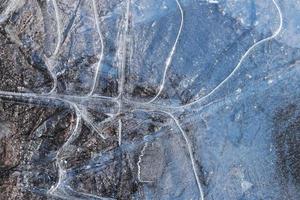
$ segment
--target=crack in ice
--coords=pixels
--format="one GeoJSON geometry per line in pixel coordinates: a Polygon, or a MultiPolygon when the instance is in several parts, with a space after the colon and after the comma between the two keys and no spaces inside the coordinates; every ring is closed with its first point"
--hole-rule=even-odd
{"type": "MultiPolygon", "coordinates": [[[[52,69],[52,58],[58,54],[62,39],[60,19],[58,8],[56,0],[52,0],[55,12],[57,27],[57,41],[55,50],[52,56],[49,58],[50,62],[46,65],[53,79],[53,87],[48,94],[22,93],[14,92],[0,91],[0,98],[6,98],[12,101],[17,102],[25,101],[34,104],[40,105],[41,103],[50,104],[56,102],[62,102],[66,104],[74,110],[76,121],[72,126],[69,137],[58,151],[56,155],[56,163],[59,170],[59,180],[48,192],[51,194],[60,196],[58,190],[60,188],[64,189],[65,172],[61,162],[63,162],[61,155],[66,148],[80,135],[82,120],[88,124],[90,128],[98,133],[102,139],[108,138],[102,134],[105,123],[113,121],[118,121],[118,145],[122,146],[122,121],[121,116],[117,116],[123,111],[123,103],[128,103],[131,107],[131,111],[138,110],[142,110],[147,112],[162,113],[170,117],[175,123],[185,141],[189,156],[193,172],[199,192],[199,199],[204,200],[204,192],[199,177],[193,152],[192,146],[185,131],[182,128],[178,119],[174,116],[174,112],[181,112],[197,103],[201,102],[209,97],[225,84],[236,72],[241,66],[244,61],[255,48],[264,43],[273,39],[278,36],[282,29],[283,19],[281,10],[276,1],[272,0],[279,14],[280,22],[278,29],[271,36],[261,40],[250,47],[241,58],[231,73],[219,84],[206,95],[192,102],[179,106],[170,106],[157,103],[153,103],[161,94],[165,86],[167,72],[171,64],[183,27],[184,15],[182,7],[178,0],[176,2],[181,14],[181,21],[178,33],[174,44],[167,58],[161,83],[157,94],[152,99],[147,102],[137,102],[129,100],[123,97],[125,77],[125,70],[128,32],[129,26],[130,4],[130,0],[127,0],[125,18],[125,32],[121,35],[120,50],[118,54],[121,60],[120,78],[119,82],[117,98],[93,94],[97,85],[101,63],[104,55],[104,46],[103,37],[100,28],[96,4],[95,0],[92,0],[92,9],[93,9],[96,27],[101,43],[101,52],[94,76],[91,89],[88,95],[82,96],[58,94],[53,94],[57,86],[57,78],[52,69]],[[100,123],[100,128],[95,125],[86,114],[82,112],[78,106],[83,101],[89,100],[100,100],[118,104],[118,109],[117,113],[109,113],[109,117],[100,123]]],[[[137,163],[138,169],[138,177],[139,181],[143,182],[140,177],[141,169],[140,165],[147,143],[143,149],[137,163]]],[[[75,191],[78,194],[100,199],[111,199],[82,193],[75,191]]],[[[200,111],[207,106],[218,101],[213,101],[201,107],[200,111]]],[[[203,119],[206,125],[208,123],[203,119]]]]}
{"type": "Polygon", "coordinates": [[[93,6],[92,5],[93,9],[95,22],[97,31],[100,38],[101,48],[100,57],[96,67],[96,71],[95,73],[93,82],[92,87],[90,93],[86,96],[91,96],[94,92],[96,85],[98,82],[99,76],[99,72],[101,68],[103,58],[104,50],[104,44],[103,37],[101,32],[100,27],[98,16],[96,5],[96,4],[95,0],[92,0],[93,6]]]}
{"type": "Polygon", "coordinates": [[[182,7],[179,1],[180,0],[176,0],[177,5],[180,11],[181,19],[180,26],[176,37],[175,42],[170,52],[168,57],[167,58],[164,71],[163,73],[162,82],[159,88],[159,90],[155,97],[154,97],[149,101],[144,104],[148,104],[154,102],[160,95],[164,88],[166,77],[167,72],[171,64],[174,54],[176,50],[177,44],[181,35],[184,22],[184,15],[182,7]]]}

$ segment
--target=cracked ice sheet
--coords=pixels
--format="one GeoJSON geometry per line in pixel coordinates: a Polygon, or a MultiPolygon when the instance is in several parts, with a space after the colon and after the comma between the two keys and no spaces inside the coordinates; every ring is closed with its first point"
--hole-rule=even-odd
{"type": "Polygon", "coordinates": [[[93,1],[75,0],[21,1],[2,1],[0,7],[1,66],[0,165],[1,198],[10,199],[218,199],[296,199],[300,198],[299,157],[299,67],[298,1],[226,0],[213,1],[193,0],[130,0],[109,0],[93,1]]]}

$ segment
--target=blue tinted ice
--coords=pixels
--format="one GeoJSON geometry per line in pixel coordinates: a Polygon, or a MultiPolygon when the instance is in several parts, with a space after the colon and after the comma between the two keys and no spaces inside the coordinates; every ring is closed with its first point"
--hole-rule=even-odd
{"type": "Polygon", "coordinates": [[[8,199],[150,199],[174,200],[259,199],[300,199],[300,103],[299,99],[300,63],[300,2],[296,0],[283,1],[275,0],[141,0],[65,0],[31,1],[0,1],[0,79],[1,114],[0,119],[0,153],[0,172],[1,198],[8,199]]]}

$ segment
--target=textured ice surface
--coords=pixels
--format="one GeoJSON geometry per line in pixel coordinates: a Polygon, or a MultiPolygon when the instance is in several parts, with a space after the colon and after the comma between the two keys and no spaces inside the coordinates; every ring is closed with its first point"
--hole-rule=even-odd
{"type": "Polygon", "coordinates": [[[300,199],[300,70],[300,45],[300,2],[296,0],[220,0],[214,1],[196,0],[0,0],[0,200],[35,199],[104,199],[215,200],[300,199]]]}

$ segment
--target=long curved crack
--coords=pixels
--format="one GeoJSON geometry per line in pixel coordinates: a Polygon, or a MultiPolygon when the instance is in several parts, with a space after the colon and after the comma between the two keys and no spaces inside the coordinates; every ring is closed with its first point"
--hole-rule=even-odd
{"type": "Polygon", "coordinates": [[[163,91],[165,84],[165,83],[167,72],[171,64],[174,54],[175,53],[178,42],[181,35],[184,23],[184,16],[183,9],[179,0],[176,0],[177,5],[179,9],[181,17],[181,20],[178,32],[173,46],[169,54],[169,55],[166,60],[163,74],[162,81],[160,85],[158,93],[149,101],[144,104],[148,104],[153,102],[160,96],[162,91],[163,91]]]}
{"type": "MultiPolygon", "coordinates": [[[[197,99],[192,102],[183,105],[177,106],[170,106],[166,105],[166,107],[168,107],[172,109],[185,109],[190,108],[194,105],[202,102],[209,98],[211,96],[223,86],[229,80],[233,77],[240,68],[244,61],[250,54],[252,51],[262,44],[271,40],[275,39],[280,33],[282,29],[283,23],[283,19],[282,12],[276,0],[272,0],[273,3],[278,13],[279,19],[279,25],[275,32],[270,36],[259,41],[252,45],[243,55],[236,66],[234,68],[232,72],[223,80],[213,89],[207,94],[204,96],[197,99]]],[[[165,83],[166,76],[165,71],[162,83],[165,83]]],[[[164,84],[160,85],[161,90],[159,91],[163,90],[164,84]]],[[[150,101],[151,102],[152,102],[156,99],[158,95],[156,95],[155,99],[150,101]]]]}
{"type": "MultiPolygon", "coordinates": [[[[176,0],[176,2],[181,14],[181,21],[178,33],[173,46],[166,60],[162,80],[157,94],[149,102],[137,102],[126,99],[123,95],[124,92],[126,55],[127,47],[127,36],[129,29],[130,7],[131,1],[127,0],[126,4],[125,23],[125,32],[120,42],[121,52],[119,55],[121,62],[120,66],[118,98],[93,94],[98,83],[100,69],[104,54],[104,43],[99,21],[96,1],[92,0],[92,4],[97,32],[100,38],[101,46],[100,58],[97,65],[90,92],[85,96],[79,96],[55,94],[57,83],[56,75],[52,74],[51,64],[47,65],[53,79],[53,89],[47,94],[24,93],[0,91],[0,98],[8,101],[38,105],[53,105],[70,107],[75,113],[74,125],[67,140],[59,150],[56,155],[56,164],[59,170],[59,181],[49,190],[49,194],[60,197],[69,193],[68,190],[82,195],[88,198],[103,199],[112,199],[89,194],[82,193],[75,191],[71,188],[68,188],[63,181],[65,178],[65,172],[61,163],[63,162],[62,153],[69,144],[77,138],[81,130],[82,121],[86,122],[104,141],[107,137],[102,133],[106,122],[114,121],[118,123],[118,145],[122,147],[122,135],[123,123],[121,114],[125,111],[125,106],[130,107],[131,111],[138,110],[164,114],[173,120],[185,141],[186,148],[187,148],[192,169],[199,193],[199,199],[204,200],[204,191],[199,176],[191,144],[186,133],[181,126],[179,121],[174,115],[174,113],[181,112],[188,108],[193,110],[192,106],[204,101],[214,94],[218,90],[227,82],[231,79],[240,68],[245,59],[250,55],[253,50],[262,44],[275,38],[279,35],[282,29],[283,19],[281,10],[276,1],[272,0],[278,12],[280,21],[279,26],[271,36],[261,40],[254,44],[246,51],[230,74],[219,84],[206,95],[192,102],[179,106],[169,106],[158,103],[154,103],[161,94],[165,86],[167,73],[172,61],[182,30],[184,22],[184,14],[180,1],[176,0]],[[110,117],[103,121],[102,126],[96,127],[86,114],[80,110],[79,106],[82,101],[90,101],[88,100],[104,101],[117,104],[118,110],[116,113],[107,113],[110,117]],[[59,191],[61,189],[66,191],[59,191]]],[[[55,10],[57,29],[57,42],[55,50],[53,54],[54,58],[58,54],[62,40],[60,18],[56,0],[52,0],[55,10]]],[[[137,162],[138,170],[138,178],[140,182],[143,182],[140,177],[140,168],[141,158],[145,149],[145,145],[137,162]]],[[[196,109],[203,109],[211,104],[218,102],[218,99],[196,109]]]]}
{"type": "Polygon", "coordinates": [[[91,90],[87,96],[91,96],[93,94],[98,82],[99,76],[99,72],[101,69],[102,62],[103,58],[104,50],[104,44],[103,37],[101,32],[99,19],[97,10],[97,6],[95,0],[92,0],[94,16],[95,20],[96,28],[100,39],[101,47],[100,57],[96,67],[96,69],[94,77],[92,84],[91,90]]]}
{"type": "Polygon", "coordinates": [[[55,92],[57,87],[57,77],[55,73],[52,71],[54,71],[53,67],[54,68],[53,60],[55,60],[59,52],[62,41],[62,36],[61,29],[62,31],[61,22],[58,5],[56,0],[52,0],[53,5],[55,14],[56,23],[57,39],[55,49],[51,57],[46,59],[46,64],[49,72],[53,81],[53,85],[52,88],[48,94],[51,94],[55,92]]]}

